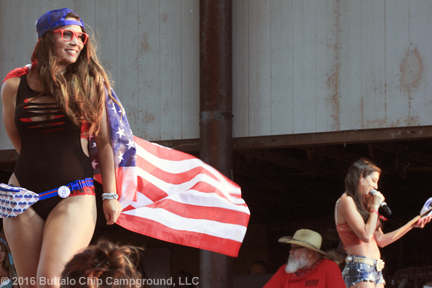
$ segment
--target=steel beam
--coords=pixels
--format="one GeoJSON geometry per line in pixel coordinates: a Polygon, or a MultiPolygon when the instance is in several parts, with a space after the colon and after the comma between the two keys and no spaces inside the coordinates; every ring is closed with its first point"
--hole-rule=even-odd
{"type": "MultiPolygon", "coordinates": [[[[232,38],[232,5],[231,0],[200,0],[200,7],[200,158],[230,178],[232,167],[232,38]]],[[[227,256],[213,252],[200,250],[200,288],[232,288],[232,259],[227,256]]]]}

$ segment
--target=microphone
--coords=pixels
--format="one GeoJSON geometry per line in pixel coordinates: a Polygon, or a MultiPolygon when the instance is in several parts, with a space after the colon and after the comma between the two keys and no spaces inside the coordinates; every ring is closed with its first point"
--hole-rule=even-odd
{"type": "MultiPolygon", "coordinates": [[[[386,202],[382,202],[380,206],[389,216],[390,214],[391,216],[392,212],[386,202]]],[[[372,190],[370,193],[373,195],[379,191],[376,190],[372,190]]]]}

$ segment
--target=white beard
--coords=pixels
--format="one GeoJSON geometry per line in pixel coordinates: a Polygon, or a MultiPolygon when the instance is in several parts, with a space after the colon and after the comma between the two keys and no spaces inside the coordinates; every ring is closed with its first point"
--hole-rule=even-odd
{"type": "Polygon", "coordinates": [[[307,266],[308,261],[305,253],[301,255],[299,259],[294,258],[293,254],[292,256],[291,254],[288,259],[288,263],[285,268],[286,273],[294,273],[303,268],[307,266]]]}

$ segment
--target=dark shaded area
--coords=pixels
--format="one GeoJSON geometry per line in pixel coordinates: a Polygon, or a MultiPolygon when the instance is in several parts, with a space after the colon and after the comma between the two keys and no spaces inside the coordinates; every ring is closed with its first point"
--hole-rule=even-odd
{"type": "MultiPolygon", "coordinates": [[[[234,154],[234,179],[242,188],[243,196],[251,211],[250,224],[267,224],[268,261],[270,272],[274,272],[286,261],[289,251],[289,245],[279,244],[277,239],[285,235],[292,235],[298,228],[307,228],[320,232],[325,239],[323,250],[338,247],[339,241],[334,222],[334,209],[336,201],[344,191],[344,179],[349,166],[356,160],[362,157],[367,157],[377,164],[383,171],[379,183],[379,190],[386,196],[386,200],[393,213],[384,224],[384,233],[397,229],[413,218],[418,215],[425,201],[432,196],[431,188],[432,180],[432,163],[431,140],[416,140],[414,141],[380,142],[365,144],[353,144],[253,150],[236,150],[234,154]]],[[[397,270],[408,267],[431,265],[430,257],[424,257],[432,248],[430,237],[432,228],[430,224],[423,229],[415,229],[396,242],[381,249],[382,257],[386,261],[385,277],[389,282],[397,270]]],[[[261,237],[247,234],[245,241],[250,237],[261,237]]]]}

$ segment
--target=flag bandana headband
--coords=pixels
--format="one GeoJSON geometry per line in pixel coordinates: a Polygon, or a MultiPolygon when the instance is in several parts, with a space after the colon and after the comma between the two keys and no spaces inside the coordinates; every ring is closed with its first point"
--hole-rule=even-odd
{"type": "Polygon", "coordinates": [[[68,198],[71,192],[85,187],[89,187],[93,186],[93,179],[87,178],[83,180],[79,180],[69,183],[66,185],[38,194],[22,187],[16,187],[0,183],[0,218],[14,218],[27,210],[32,205],[39,201],[53,197],[57,195],[62,198],[68,198]]]}

